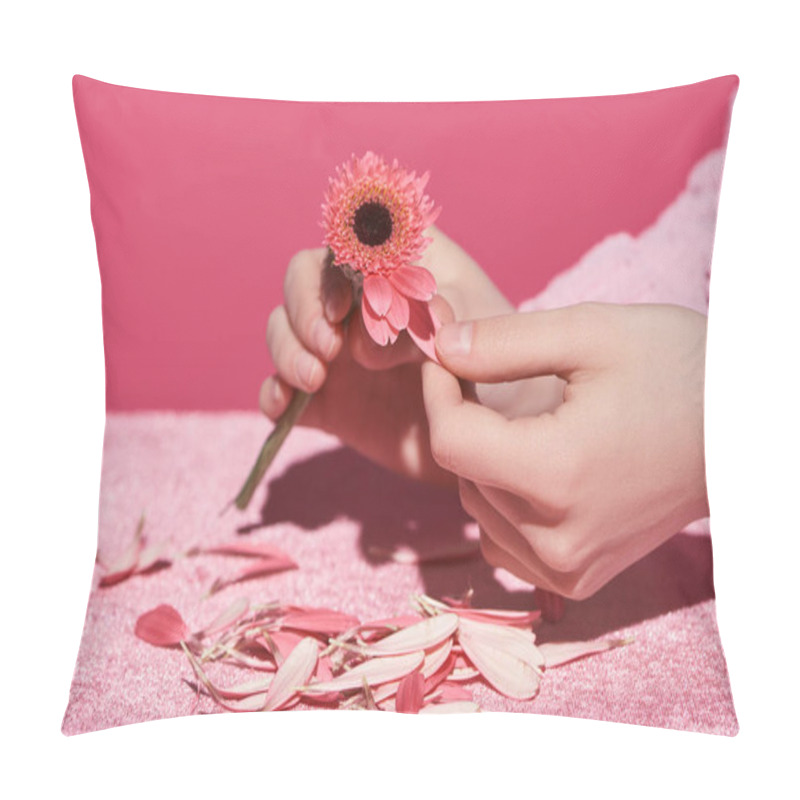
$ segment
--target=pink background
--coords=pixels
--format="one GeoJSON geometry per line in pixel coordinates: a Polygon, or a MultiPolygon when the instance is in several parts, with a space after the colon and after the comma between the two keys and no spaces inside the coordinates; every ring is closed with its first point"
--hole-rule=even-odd
{"type": "Polygon", "coordinates": [[[471,253],[515,303],[533,296],[608,234],[623,231],[638,235],[682,191],[692,165],[725,141],[736,77],[730,76],[683,87],[632,95],[560,100],[414,104],[304,103],[189,95],[124,88],[76,76],[72,85],[92,198],[92,213],[102,278],[107,409],[254,409],[259,386],[271,367],[263,337],[269,312],[280,300],[284,268],[294,251],[320,245],[320,202],[335,166],[369,148],[414,170],[432,172],[428,192],[443,209],[438,225],[471,253]]]}

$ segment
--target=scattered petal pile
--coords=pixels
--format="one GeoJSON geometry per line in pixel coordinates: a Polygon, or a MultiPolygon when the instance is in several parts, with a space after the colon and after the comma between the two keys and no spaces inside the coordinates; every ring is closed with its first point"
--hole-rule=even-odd
{"type": "Polygon", "coordinates": [[[481,680],[506,697],[525,700],[536,697],[545,669],[626,644],[631,640],[537,644],[533,628],[541,613],[472,608],[469,596],[448,602],[421,595],[413,597],[414,613],[388,619],[360,622],[356,617],[330,609],[301,607],[276,603],[252,607],[246,599],[237,599],[210,623],[194,634],[176,609],[164,604],[139,617],[135,629],[136,636],[152,645],[183,648],[197,680],[197,691],[204,690],[221,708],[233,712],[284,710],[301,703],[326,707],[374,709],[408,714],[480,711],[465,683],[481,680]],[[207,664],[218,662],[259,671],[261,678],[223,687],[208,676],[207,664]]]}

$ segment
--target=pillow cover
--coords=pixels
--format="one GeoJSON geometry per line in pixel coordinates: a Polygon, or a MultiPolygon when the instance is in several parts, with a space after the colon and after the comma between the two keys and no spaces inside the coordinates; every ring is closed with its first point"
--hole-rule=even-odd
{"type": "Polygon", "coordinates": [[[443,212],[436,224],[470,253],[513,303],[530,310],[584,301],[673,303],[705,312],[716,213],[730,113],[739,80],[733,75],[687,86],[632,95],[544,100],[442,103],[307,103],[188,95],[120,87],[76,75],[73,86],[102,279],[107,415],[99,516],[98,563],[63,731],[70,734],[194,712],[357,704],[429,712],[444,708],[531,711],[734,735],[737,726],[715,615],[708,523],[699,521],[632,566],[586,601],[567,601],[559,621],[538,619],[532,587],[481,560],[476,530],[453,495],[394,476],[361,459],[329,435],[302,428],[292,433],[249,512],[218,514],[244,477],[268,424],[256,409],[260,383],[271,369],[263,339],[268,313],[281,302],[284,270],[294,252],[321,244],[320,203],[335,167],[370,149],[431,177],[428,189],[443,212]],[[496,624],[505,643],[534,628],[545,659],[534,671],[535,691],[513,693],[475,651],[469,624],[496,624]],[[360,631],[362,644],[336,649],[340,662],[319,661],[319,648],[363,623],[390,619],[360,631]],[[335,674],[359,646],[367,677],[345,686],[335,674]],[[389,651],[381,638],[396,630],[425,643],[389,651]],[[322,688],[300,695],[293,688],[315,680],[322,688]],[[379,680],[369,670],[390,670],[379,680]]]}

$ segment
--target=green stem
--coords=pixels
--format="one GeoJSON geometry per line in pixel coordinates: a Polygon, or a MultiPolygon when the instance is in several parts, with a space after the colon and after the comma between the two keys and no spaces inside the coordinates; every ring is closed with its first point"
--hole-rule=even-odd
{"type": "Polygon", "coordinates": [[[232,503],[240,510],[246,509],[255,491],[291,429],[303,412],[311,398],[311,394],[298,390],[283,413],[277,421],[274,428],[265,441],[251,470],[244,484],[232,503]]]}

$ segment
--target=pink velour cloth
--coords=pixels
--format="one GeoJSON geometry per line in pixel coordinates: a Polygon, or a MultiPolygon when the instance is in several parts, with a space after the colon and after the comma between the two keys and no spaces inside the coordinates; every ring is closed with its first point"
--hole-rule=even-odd
{"type": "MultiPolygon", "coordinates": [[[[238,488],[269,425],[255,413],[174,413],[111,414],[107,420],[100,514],[100,556],[112,557],[124,550],[142,513],[151,542],[167,541],[174,561],[169,567],[108,587],[93,587],[63,730],[67,735],[195,712],[194,675],[182,651],[154,647],[133,636],[136,618],[163,602],[175,606],[193,630],[204,627],[235,598],[327,607],[356,615],[363,621],[394,616],[411,610],[410,596],[421,591],[435,597],[458,596],[471,587],[475,606],[530,610],[534,606],[532,588],[490,567],[480,557],[448,564],[404,565],[387,561],[384,552],[403,545],[422,554],[477,535],[454,495],[393,476],[340,446],[336,440],[306,428],[293,431],[272,470],[267,486],[257,493],[247,513],[218,513],[238,488]],[[202,598],[216,578],[232,575],[244,566],[244,559],[222,556],[177,557],[191,547],[235,540],[273,543],[294,558],[300,568],[231,586],[207,599],[202,598]]],[[[585,602],[566,602],[566,615],[556,624],[542,624],[537,630],[540,642],[633,636],[633,644],[546,672],[538,698],[527,702],[510,700],[479,683],[467,685],[484,710],[535,712],[727,734],[738,730],[715,615],[710,538],[701,528],[695,533],[680,533],[585,602]]],[[[210,675],[229,685],[249,679],[234,669],[215,671],[210,664],[210,675]]],[[[218,710],[208,698],[201,696],[198,713],[218,710]]]]}
{"type": "MultiPolygon", "coordinates": [[[[124,551],[142,514],[150,542],[168,542],[171,565],[109,587],[99,587],[100,569],[95,576],[63,731],[68,735],[141,721],[218,710],[205,696],[197,707],[190,665],[181,651],[153,647],[133,636],[138,616],[163,602],[176,607],[193,630],[200,629],[235,598],[334,608],[365,620],[394,616],[410,610],[409,597],[422,591],[435,597],[458,596],[472,587],[474,606],[530,610],[534,605],[532,588],[476,558],[454,562],[404,565],[387,560],[386,553],[401,545],[423,555],[478,536],[455,495],[402,479],[367,462],[326,434],[302,428],[294,429],[247,512],[218,513],[238,489],[271,425],[255,412],[110,413],[107,421],[101,489],[99,551],[106,560],[124,551]],[[231,586],[203,600],[214,579],[234,574],[242,560],[223,556],[180,557],[192,547],[236,540],[274,543],[297,561],[298,569],[231,586]]],[[[715,614],[711,543],[705,521],[677,534],[586,601],[567,603],[564,618],[536,629],[540,641],[633,637],[630,645],[547,671],[538,696],[533,701],[511,701],[478,682],[470,687],[484,711],[526,711],[733,735],[738,729],[715,614]]],[[[588,299],[597,291],[597,275],[620,292],[603,300],[634,302],[650,299],[653,280],[666,291],[666,300],[703,310],[713,230],[723,153],[716,150],[697,163],[679,197],[640,236],[616,235],[603,240],[529,305],[547,307],[588,299]]]]}

